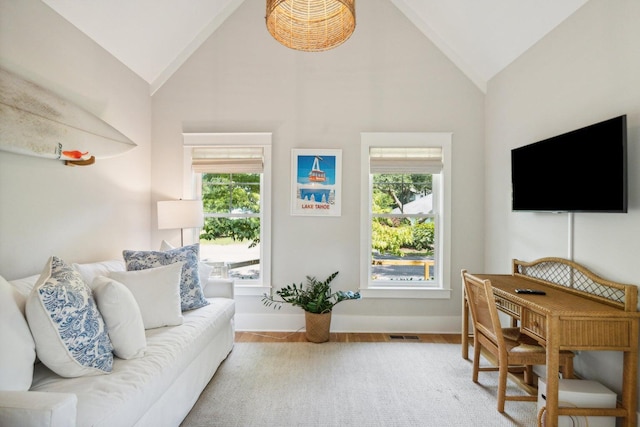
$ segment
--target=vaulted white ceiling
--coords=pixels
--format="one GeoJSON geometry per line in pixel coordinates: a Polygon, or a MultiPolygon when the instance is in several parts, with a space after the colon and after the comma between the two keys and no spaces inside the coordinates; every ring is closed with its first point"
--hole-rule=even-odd
{"type": "MultiPolygon", "coordinates": [[[[190,0],[186,3],[174,0],[98,0],[88,1],[66,0],[42,0],[49,6],[109,52],[150,84],[153,94],[244,0],[190,0]]],[[[435,44],[484,92],[490,79],[589,0],[389,0],[423,33],[435,44]]]]}

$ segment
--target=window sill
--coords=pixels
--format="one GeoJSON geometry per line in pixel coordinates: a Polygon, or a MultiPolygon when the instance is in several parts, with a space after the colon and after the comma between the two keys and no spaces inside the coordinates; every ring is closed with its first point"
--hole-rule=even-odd
{"type": "Polygon", "coordinates": [[[399,287],[373,287],[371,288],[361,288],[360,293],[363,298],[386,298],[409,299],[451,299],[451,289],[433,288],[399,287]]]}
{"type": "Polygon", "coordinates": [[[271,288],[267,286],[257,285],[240,285],[236,283],[234,291],[235,291],[235,296],[261,296],[266,293],[268,294],[271,288]]]}

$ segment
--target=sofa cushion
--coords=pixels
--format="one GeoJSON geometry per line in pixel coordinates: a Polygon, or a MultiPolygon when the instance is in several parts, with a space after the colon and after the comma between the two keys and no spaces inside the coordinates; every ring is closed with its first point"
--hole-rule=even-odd
{"type": "Polygon", "coordinates": [[[143,356],[146,345],[145,328],[139,307],[131,291],[123,284],[105,276],[98,276],[93,280],[92,291],[99,310],[107,326],[108,333],[113,346],[113,351],[116,356],[123,359],[130,359],[143,356]]]}
{"type": "Polygon", "coordinates": [[[22,278],[11,280],[9,282],[11,285],[21,296],[20,307],[24,314],[24,310],[27,298],[33,289],[40,276],[41,275],[37,274],[22,278]]]}
{"type": "Polygon", "coordinates": [[[134,271],[176,263],[183,263],[182,275],[180,284],[181,306],[182,311],[190,310],[202,307],[208,304],[204,296],[200,280],[198,267],[199,253],[199,244],[195,244],[166,251],[133,251],[127,250],[123,251],[123,255],[127,270],[134,271]]]}
{"type": "Polygon", "coordinates": [[[111,272],[108,277],[121,283],[131,291],[140,310],[145,330],[149,329],[168,326],[182,325],[183,319],[181,308],[180,286],[183,269],[182,263],[174,263],[169,265],[145,269],[137,271],[111,272]]]}
{"type": "Polygon", "coordinates": [[[35,344],[20,305],[24,304],[23,297],[0,275],[0,390],[7,391],[25,391],[30,388],[33,375],[33,367],[35,360],[35,344]]]}
{"type": "MultiPolygon", "coordinates": [[[[76,427],[78,396],[74,393],[40,392],[31,391],[15,392],[6,392],[0,391],[0,426],[63,427],[76,427]]],[[[60,380],[69,382],[64,378],[60,380]]]]}
{"type": "Polygon", "coordinates": [[[49,259],[43,272],[26,302],[26,316],[35,341],[37,354],[40,360],[53,371],[64,377],[73,377],[111,373],[113,361],[112,346],[102,316],[98,310],[90,290],[78,272],[59,258],[54,256],[49,259]]]}
{"type": "Polygon", "coordinates": [[[79,264],[77,263],[72,264],[73,268],[77,270],[81,275],[84,281],[87,285],[91,286],[95,278],[99,276],[107,276],[112,271],[126,271],[125,262],[121,258],[112,260],[90,263],[79,264]]]}

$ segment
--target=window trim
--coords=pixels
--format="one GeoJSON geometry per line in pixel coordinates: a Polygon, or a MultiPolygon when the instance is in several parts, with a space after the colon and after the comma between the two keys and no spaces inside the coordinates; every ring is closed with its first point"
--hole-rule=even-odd
{"type": "Polygon", "coordinates": [[[361,250],[360,281],[360,290],[364,298],[406,298],[447,299],[451,297],[450,269],[451,245],[451,156],[452,132],[362,132],[361,137],[361,228],[360,232],[361,250]],[[370,226],[372,219],[371,207],[372,181],[370,171],[370,147],[440,147],[442,151],[442,171],[440,175],[442,190],[439,195],[439,201],[441,208],[440,223],[440,233],[437,237],[439,252],[436,256],[438,268],[438,282],[435,287],[432,282],[427,286],[385,286],[378,284],[374,285],[370,275],[371,251],[371,233],[370,226]]]}
{"type": "MultiPolygon", "coordinates": [[[[203,147],[244,146],[260,146],[263,150],[264,162],[262,174],[262,194],[260,202],[260,212],[262,216],[261,225],[261,242],[260,246],[261,254],[261,279],[257,284],[235,283],[235,295],[260,295],[270,292],[271,286],[271,211],[272,177],[272,133],[268,132],[260,133],[183,133],[183,195],[185,199],[194,197],[197,190],[197,173],[192,170],[192,149],[199,146],[203,147]]],[[[194,239],[197,237],[194,230],[194,239]]]]}

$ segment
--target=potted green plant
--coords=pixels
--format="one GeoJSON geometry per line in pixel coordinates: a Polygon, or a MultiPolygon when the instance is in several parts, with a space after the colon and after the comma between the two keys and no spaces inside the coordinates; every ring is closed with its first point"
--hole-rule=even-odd
{"type": "Polygon", "coordinates": [[[264,294],[262,300],[265,306],[271,306],[280,309],[284,303],[302,308],[305,312],[306,338],[312,342],[327,342],[329,337],[332,308],[341,301],[358,299],[362,298],[358,292],[348,291],[340,291],[332,292],[330,284],[339,272],[335,272],[321,282],[314,277],[306,276],[306,286],[302,283],[289,285],[278,290],[275,294],[281,299],[277,299],[272,295],[264,294]]]}

